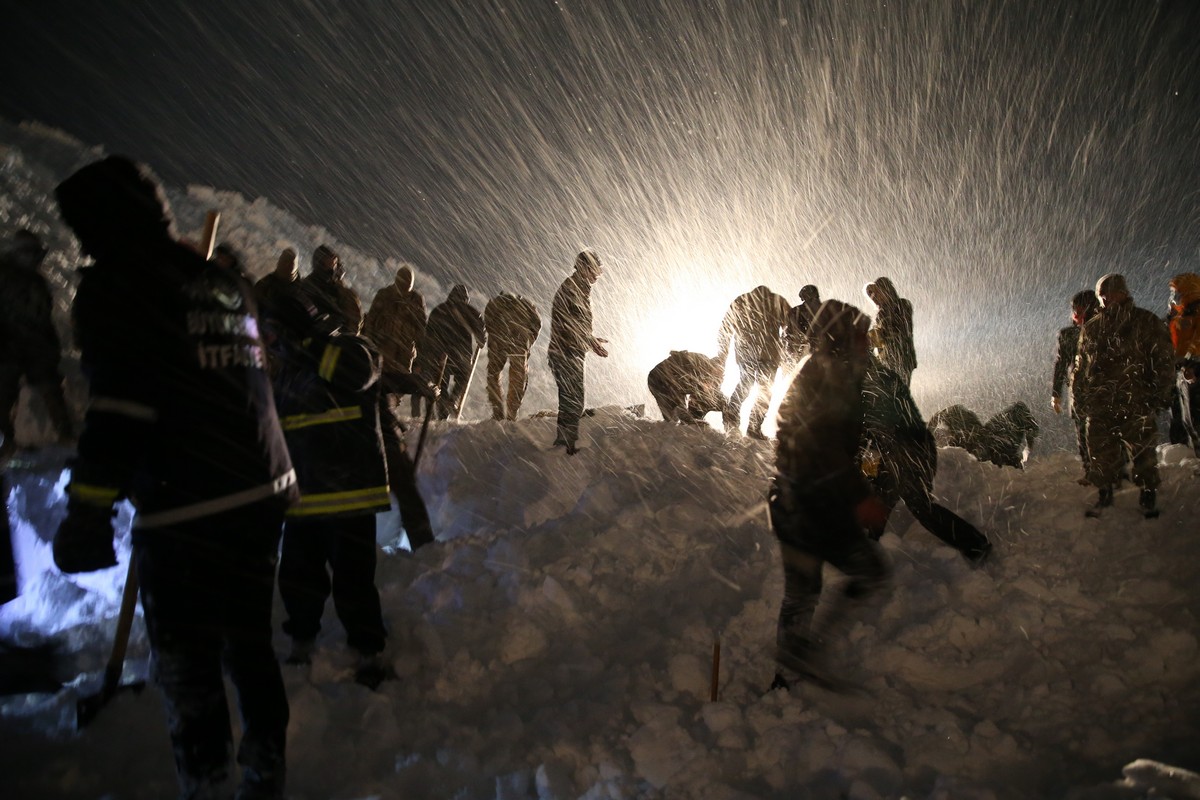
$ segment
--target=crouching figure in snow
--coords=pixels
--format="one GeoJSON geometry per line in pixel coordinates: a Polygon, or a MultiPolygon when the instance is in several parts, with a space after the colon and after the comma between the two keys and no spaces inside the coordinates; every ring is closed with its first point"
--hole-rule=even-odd
{"type": "Polygon", "coordinates": [[[699,353],[684,351],[671,351],[669,356],[650,371],[647,381],[648,388],[657,402],[664,421],[688,424],[702,424],[706,415],[711,412],[724,410],[729,400],[719,391],[724,371],[722,362],[699,353]]]}
{"type": "Polygon", "coordinates": [[[873,492],[859,466],[858,453],[864,425],[863,384],[869,360],[868,339],[869,319],[856,308],[832,299],[821,306],[810,330],[811,356],[793,381],[780,408],[776,452],[776,472],[769,495],[771,523],[780,544],[784,575],[784,595],[778,619],[776,659],[779,670],[775,685],[786,686],[789,678],[819,678],[821,651],[855,602],[884,588],[891,570],[877,540],[887,522],[888,508],[873,492]],[[826,561],[851,578],[820,627],[813,624],[822,589],[822,567],[826,561]]]}

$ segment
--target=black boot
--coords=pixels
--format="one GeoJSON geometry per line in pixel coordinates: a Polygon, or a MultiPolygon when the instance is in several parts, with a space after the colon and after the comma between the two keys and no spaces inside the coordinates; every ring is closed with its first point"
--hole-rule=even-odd
{"type": "Polygon", "coordinates": [[[1158,518],[1159,512],[1156,506],[1156,489],[1144,488],[1140,491],[1139,498],[1139,506],[1141,507],[1144,517],[1149,518],[1158,518]]]}
{"type": "Polygon", "coordinates": [[[1085,512],[1088,517],[1099,517],[1102,509],[1113,506],[1113,488],[1099,488],[1097,503],[1085,512]]]}

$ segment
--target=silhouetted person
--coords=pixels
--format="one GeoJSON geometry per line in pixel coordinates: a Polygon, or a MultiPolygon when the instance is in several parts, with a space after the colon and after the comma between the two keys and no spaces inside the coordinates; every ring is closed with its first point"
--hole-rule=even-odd
{"type": "Polygon", "coordinates": [[[657,402],[664,421],[684,423],[703,423],[706,415],[711,412],[724,410],[728,402],[720,389],[724,371],[724,362],[698,353],[683,350],[670,352],[669,356],[650,371],[647,382],[649,390],[657,402]]]}
{"type": "Polygon", "coordinates": [[[73,439],[73,424],[65,400],[59,365],[61,354],[60,340],[52,319],[53,299],[49,283],[38,270],[48,252],[38,236],[27,230],[20,230],[13,237],[7,250],[0,259],[0,434],[4,435],[0,449],[0,465],[16,451],[15,422],[22,378],[41,396],[49,418],[61,441],[73,439]]]}
{"type": "Polygon", "coordinates": [[[718,335],[718,359],[724,364],[732,342],[735,359],[739,369],[739,380],[723,416],[724,427],[728,433],[739,427],[741,407],[753,389],[758,388],[755,403],[749,415],[747,434],[754,438],[765,439],[761,429],[770,402],[772,387],[784,353],[784,338],[789,322],[791,308],[785,298],[761,285],[733,300],[724,317],[718,335]]]}
{"type": "Polygon", "coordinates": [[[808,332],[813,318],[821,303],[818,287],[811,284],[802,287],[799,292],[800,303],[791,309],[786,333],[786,347],[789,358],[794,363],[798,363],[808,352],[808,332]]]}
{"type": "Polygon", "coordinates": [[[71,314],[83,369],[90,383],[90,400],[68,490],[68,514],[57,531],[52,554],[63,572],[87,572],[115,565],[112,522],[117,501],[128,497],[137,508],[132,534],[133,553],[155,673],[163,690],[182,797],[230,796],[233,747],[222,666],[226,666],[237,690],[243,735],[236,759],[243,769],[239,797],[283,798],[288,704],[272,643],[271,617],[276,563],[283,512],[295,498],[295,477],[276,414],[250,295],[237,275],[213,267],[192,249],[173,240],[170,216],[158,186],[129,159],[110,157],[78,170],[55,189],[60,211],[95,264],[83,270],[71,314]]]}
{"type": "Polygon", "coordinates": [[[470,303],[467,288],[458,283],[451,290],[446,300],[431,311],[418,352],[419,375],[436,385],[440,395],[434,403],[435,417],[442,420],[458,416],[475,363],[478,351],[486,344],[487,338],[481,313],[470,303]]]}
{"type": "MultiPolygon", "coordinates": [[[[1072,299],[1072,325],[1060,329],[1052,380],[1051,406],[1056,414],[1063,412],[1063,395],[1071,396],[1081,327],[1099,310],[1099,300],[1092,289],[1078,292],[1072,299]]],[[[1084,474],[1079,483],[1086,485],[1089,483],[1086,476],[1090,468],[1090,461],[1086,441],[1086,418],[1080,413],[1075,403],[1070,403],[1070,414],[1076,427],[1077,443],[1084,474]]]]}
{"type": "Polygon", "coordinates": [[[590,290],[604,270],[597,254],[590,250],[583,250],[576,257],[573,274],[564,280],[557,291],[552,304],[551,337],[548,350],[549,362],[558,389],[558,408],[556,436],[553,446],[564,446],[568,455],[574,455],[578,450],[579,423],[584,409],[585,387],[584,359],[589,351],[601,357],[607,357],[608,353],[604,346],[608,341],[593,335],[590,290]]]}
{"type": "Polygon", "coordinates": [[[382,359],[363,336],[341,332],[302,296],[296,295],[275,305],[275,316],[267,321],[277,335],[272,344],[278,366],[274,378],[274,397],[297,475],[301,499],[287,513],[279,571],[279,590],[288,616],[282,627],[294,642],[288,663],[305,663],[310,659],[326,601],[332,593],[336,613],[357,656],[358,681],[374,687],[387,675],[381,656],[387,638],[375,578],[377,555],[375,513],[390,509],[388,478],[380,426],[382,359]]]}
{"type": "Polygon", "coordinates": [[[874,489],[890,509],[903,500],[915,519],[938,538],[956,549],[974,565],[981,564],[991,552],[991,543],[977,528],[932,499],[932,491],[937,469],[937,447],[933,436],[923,419],[908,387],[895,372],[873,358],[863,386],[864,416],[864,451],[876,459],[863,465],[874,489]]]}
{"type": "Polygon", "coordinates": [[[321,314],[330,317],[343,332],[358,334],[363,318],[361,303],[355,291],[345,283],[345,271],[337,253],[324,244],[317,247],[312,255],[312,271],[300,281],[300,286],[321,314]]]}
{"type": "Polygon", "coordinates": [[[270,308],[281,292],[296,290],[299,279],[299,271],[297,265],[297,253],[293,248],[287,247],[280,253],[274,270],[258,280],[254,287],[254,293],[258,304],[260,315],[265,316],[269,313],[270,308]]]}
{"type": "Polygon", "coordinates": [[[881,362],[899,375],[908,386],[911,382],[911,376],[917,365],[913,328],[913,309],[910,301],[900,297],[892,281],[886,277],[881,277],[865,286],[864,292],[877,308],[875,323],[871,333],[871,341],[881,362]]]}
{"type": "Polygon", "coordinates": [[[863,381],[870,357],[867,337],[869,321],[858,309],[837,301],[825,301],[813,322],[810,339],[813,350],[790,386],[780,408],[776,450],[776,469],[769,500],[772,527],[780,545],[784,576],[784,595],[778,619],[776,658],[785,684],[791,673],[809,674],[852,604],[883,588],[891,571],[876,540],[886,524],[888,509],[874,492],[860,469],[858,456],[864,428],[863,381]],[[814,625],[814,617],[822,592],[822,567],[827,562],[849,577],[822,625],[814,625]]]}
{"type": "Polygon", "coordinates": [[[536,306],[523,296],[502,292],[486,304],[483,315],[487,338],[487,393],[494,420],[515,420],[524,397],[528,381],[528,367],[530,351],[541,330],[541,322],[536,306]],[[508,394],[502,391],[501,380],[503,369],[508,366],[508,394]]]}

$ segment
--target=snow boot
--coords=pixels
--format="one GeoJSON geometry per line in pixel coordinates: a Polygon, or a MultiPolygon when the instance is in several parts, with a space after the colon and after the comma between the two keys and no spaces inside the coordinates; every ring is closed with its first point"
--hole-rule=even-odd
{"type": "Polygon", "coordinates": [[[397,676],[391,664],[384,660],[382,653],[369,654],[365,653],[359,653],[354,675],[354,681],[374,691],[385,681],[396,679],[397,676]]]}
{"type": "Polygon", "coordinates": [[[312,661],[312,655],[315,649],[315,639],[293,639],[291,651],[284,662],[289,665],[309,665],[312,661]]]}
{"type": "Polygon", "coordinates": [[[1145,519],[1153,519],[1158,517],[1160,513],[1156,506],[1156,489],[1143,488],[1139,494],[1139,504],[1145,519]]]}
{"type": "Polygon", "coordinates": [[[991,555],[992,551],[992,546],[990,542],[986,542],[976,548],[972,548],[963,553],[970,566],[974,569],[979,569],[987,562],[991,555]]]}
{"type": "Polygon", "coordinates": [[[1103,509],[1113,506],[1113,488],[1099,488],[1097,503],[1085,512],[1086,516],[1095,518],[1100,516],[1103,509]]]}

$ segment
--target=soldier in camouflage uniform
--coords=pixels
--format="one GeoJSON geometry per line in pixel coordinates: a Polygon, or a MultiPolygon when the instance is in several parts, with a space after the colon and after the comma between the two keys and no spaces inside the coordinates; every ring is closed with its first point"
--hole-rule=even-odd
{"type": "MultiPolygon", "coordinates": [[[[1078,292],[1072,299],[1072,325],[1060,329],[1053,373],[1051,406],[1056,414],[1062,413],[1064,405],[1063,400],[1064,394],[1071,391],[1081,327],[1099,310],[1099,301],[1092,289],[1078,292]]],[[[1091,464],[1086,444],[1085,419],[1078,411],[1073,401],[1069,411],[1076,428],[1078,448],[1083,466],[1084,475],[1079,482],[1084,485],[1091,485],[1086,476],[1091,464]]]]}
{"type": "Polygon", "coordinates": [[[1113,273],[1100,278],[1096,290],[1102,310],[1082,327],[1075,375],[1074,398],[1087,420],[1086,433],[1091,462],[1089,481],[1098,488],[1098,500],[1091,514],[1113,504],[1113,492],[1127,456],[1132,463],[1132,480],[1141,488],[1139,503],[1147,517],[1156,515],[1156,490],[1160,481],[1156,463],[1157,411],[1169,407],[1175,378],[1174,357],[1167,325],[1151,312],[1134,305],[1123,276],[1113,273]]]}

